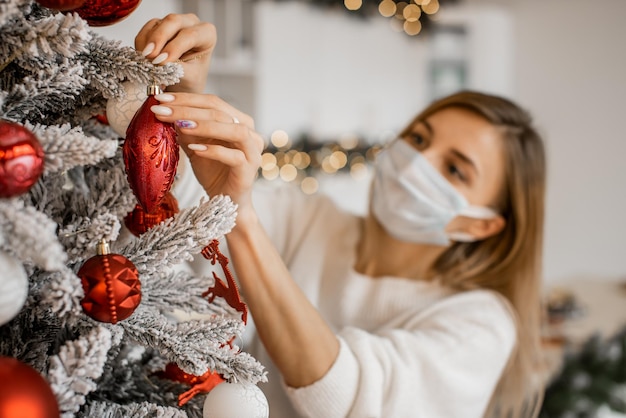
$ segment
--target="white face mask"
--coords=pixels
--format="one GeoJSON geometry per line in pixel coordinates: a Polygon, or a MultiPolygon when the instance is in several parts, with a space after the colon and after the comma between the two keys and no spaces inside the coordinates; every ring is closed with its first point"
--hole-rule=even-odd
{"type": "Polygon", "coordinates": [[[478,219],[491,219],[499,215],[490,208],[469,205],[467,201],[428,161],[424,156],[403,140],[399,139],[378,154],[376,160],[375,174],[372,192],[372,204],[373,214],[389,234],[397,239],[410,242],[447,246],[451,241],[474,242],[477,238],[465,232],[446,233],[445,229],[451,220],[460,215],[478,219]]]}

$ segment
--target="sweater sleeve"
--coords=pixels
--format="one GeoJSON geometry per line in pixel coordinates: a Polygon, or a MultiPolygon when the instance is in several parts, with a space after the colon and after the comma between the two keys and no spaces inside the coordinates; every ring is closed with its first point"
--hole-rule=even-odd
{"type": "Polygon", "coordinates": [[[335,362],[323,378],[309,386],[301,388],[286,388],[290,399],[302,416],[326,418],[343,417],[392,417],[430,418],[434,417],[465,418],[482,417],[515,345],[516,335],[514,321],[506,303],[490,292],[478,290],[463,293],[446,298],[416,315],[401,327],[383,329],[373,333],[350,327],[340,331],[341,350],[335,362]]]}

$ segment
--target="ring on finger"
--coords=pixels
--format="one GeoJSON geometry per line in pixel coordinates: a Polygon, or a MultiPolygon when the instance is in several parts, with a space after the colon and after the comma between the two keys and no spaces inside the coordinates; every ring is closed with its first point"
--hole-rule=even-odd
{"type": "Polygon", "coordinates": [[[241,123],[240,122],[237,117],[233,116],[231,116],[232,118],[232,123],[237,124],[241,123]]]}

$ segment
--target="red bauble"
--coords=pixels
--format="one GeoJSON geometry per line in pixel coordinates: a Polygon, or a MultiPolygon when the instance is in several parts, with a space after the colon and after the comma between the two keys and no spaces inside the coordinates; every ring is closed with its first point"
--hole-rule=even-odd
{"type": "Polygon", "coordinates": [[[84,4],[86,0],[37,0],[38,3],[47,8],[53,9],[61,11],[68,11],[76,9],[84,4]]]}
{"type": "Polygon", "coordinates": [[[179,147],[176,140],[176,131],[172,124],[159,121],[149,108],[160,103],[150,94],[144,103],[135,114],[127,130],[123,150],[126,174],[131,188],[143,210],[148,213],[155,213],[160,203],[169,191],[174,180],[179,158],[179,147]]]}
{"type": "Polygon", "coordinates": [[[0,198],[7,198],[16,196],[28,191],[33,184],[36,183],[43,172],[44,166],[44,152],[39,142],[32,132],[21,125],[16,123],[0,120],[0,198]]]}
{"type": "Polygon", "coordinates": [[[146,213],[143,209],[141,205],[137,204],[134,210],[127,215],[124,220],[126,226],[134,235],[139,236],[154,226],[173,216],[179,212],[178,204],[176,199],[169,191],[153,213],[146,213]]]}
{"type": "Polygon", "coordinates": [[[85,313],[95,320],[114,324],[129,317],[139,305],[141,300],[141,286],[137,269],[131,261],[119,254],[110,254],[106,243],[100,242],[97,255],[87,260],[77,273],[81,280],[85,295],[81,303],[85,313]]]}
{"type": "Polygon", "coordinates": [[[116,23],[124,19],[136,9],[142,0],[86,0],[83,6],[74,11],[87,21],[90,26],[108,26],[116,23]]]}
{"type": "Polygon", "coordinates": [[[58,418],[60,414],[57,400],[48,383],[35,369],[13,358],[7,357],[0,357],[0,417],[5,418],[58,418]]]}

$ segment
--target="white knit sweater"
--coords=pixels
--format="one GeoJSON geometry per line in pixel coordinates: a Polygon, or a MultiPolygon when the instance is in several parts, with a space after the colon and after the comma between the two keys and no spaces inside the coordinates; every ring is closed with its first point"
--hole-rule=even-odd
{"type": "MultiPolygon", "coordinates": [[[[268,398],[271,418],[317,417],[322,418],[348,417],[475,418],[482,417],[498,380],[515,345],[515,326],[507,305],[495,293],[479,290],[458,293],[436,284],[395,277],[372,278],[356,273],[353,268],[360,221],[358,217],[341,211],[325,196],[304,196],[298,190],[285,187],[265,187],[260,184],[255,193],[255,205],[263,224],[283,258],[292,276],[338,336],[341,348],[335,363],[323,378],[308,387],[287,388],[256,335],[253,319],[249,321],[243,348],[267,367],[269,382],[259,385],[268,398]]],[[[175,191],[182,207],[192,203],[203,193],[192,180],[179,181],[175,191]]],[[[205,260],[199,258],[191,264],[196,271],[205,273],[213,267],[205,260]]]]}

